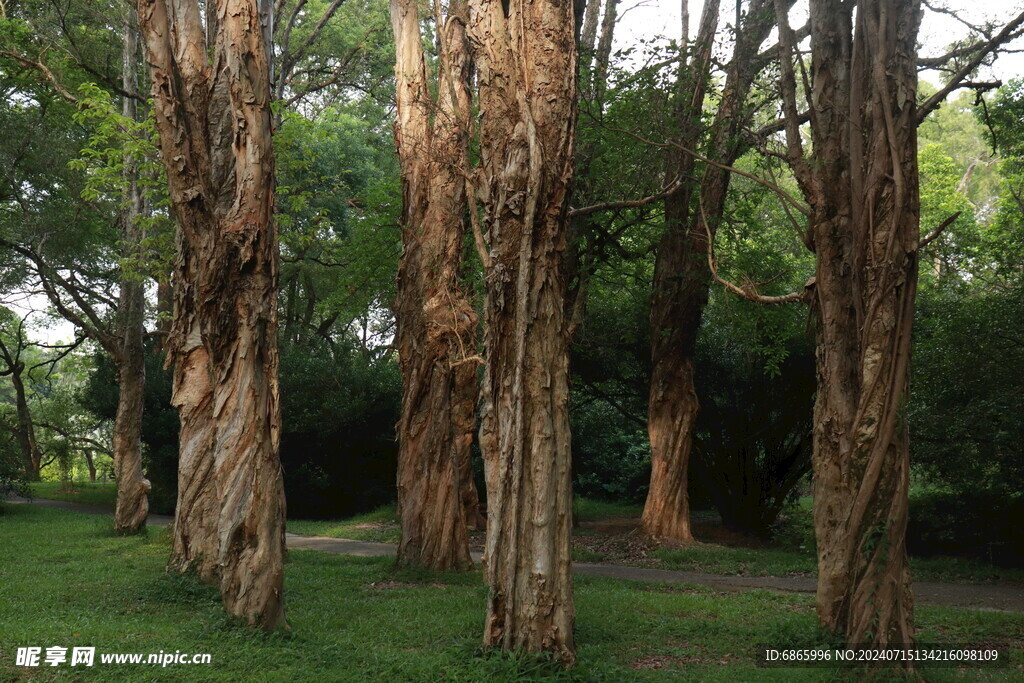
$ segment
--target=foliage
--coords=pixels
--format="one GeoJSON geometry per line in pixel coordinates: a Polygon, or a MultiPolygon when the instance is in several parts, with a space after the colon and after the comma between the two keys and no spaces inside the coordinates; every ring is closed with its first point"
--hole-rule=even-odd
{"type": "MultiPolygon", "coordinates": [[[[144,471],[153,486],[149,496],[150,511],[160,514],[172,514],[176,505],[177,493],[178,423],[177,410],[170,405],[172,378],[171,372],[164,368],[164,354],[156,351],[151,340],[144,356],[146,379],[143,398],[142,434],[144,471]]],[[[80,399],[84,407],[101,419],[112,422],[116,414],[118,398],[118,375],[114,363],[106,353],[98,352],[94,357],[95,370],[90,375],[80,399]]]]}
{"type": "Polygon", "coordinates": [[[982,490],[1005,496],[1024,490],[1024,364],[1024,286],[1009,291],[980,293],[955,292],[922,300],[918,316],[911,410],[911,426],[915,463],[932,479],[964,489],[982,490]]]}
{"type": "MultiPolygon", "coordinates": [[[[16,419],[7,405],[0,405],[0,430],[3,434],[0,438],[0,501],[13,496],[31,497],[32,493],[25,475],[24,461],[12,427],[12,420],[16,419]]],[[[0,505],[0,511],[4,510],[0,505]]]]}
{"type": "Polygon", "coordinates": [[[366,511],[394,500],[394,476],[397,454],[393,427],[399,418],[400,380],[397,364],[385,357],[375,359],[365,356],[353,346],[339,344],[333,350],[320,346],[315,350],[295,345],[283,345],[281,355],[281,389],[283,429],[281,451],[289,513],[296,517],[329,517],[366,511]]]}
{"type": "Polygon", "coordinates": [[[572,418],[574,457],[574,490],[580,494],[604,500],[641,504],[646,496],[650,472],[650,448],[646,430],[627,421],[607,402],[592,398],[587,402],[582,396],[577,399],[572,418]]]}
{"type": "Polygon", "coordinates": [[[701,406],[697,418],[691,475],[708,493],[727,527],[755,534],[767,534],[779,513],[798,494],[798,486],[811,468],[811,422],[816,375],[810,340],[796,328],[803,311],[794,308],[775,312],[770,324],[752,335],[741,326],[722,324],[737,317],[748,318],[745,313],[754,303],[731,301],[734,313],[719,312],[715,324],[707,326],[699,342],[696,361],[696,384],[701,406]],[[789,338],[777,339],[787,327],[788,321],[789,338]]]}
{"type": "Polygon", "coordinates": [[[1024,496],[1019,489],[1012,493],[974,488],[964,485],[956,484],[939,488],[930,488],[911,497],[907,537],[908,551],[920,556],[942,555],[973,559],[999,566],[1019,568],[1024,560],[1024,534],[1019,520],[1024,519],[1024,496]]]}
{"type": "Polygon", "coordinates": [[[122,211],[128,194],[128,169],[134,170],[130,176],[147,202],[147,210],[142,217],[144,260],[138,263],[125,257],[119,261],[122,277],[129,275],[135,277],[151,276],[158,279],[169,270],[173,251],[173,225],[169,215],[166,172],[159,158],[155,121],[151,116],[139,122],[123,115],[110,92],[94,83],[84,83],[79,88],[79,99],[73,119],[90,134],[76,158],[68,162],[69,168],[80,172],[86,181],[81,195],[86,202],[112,204],[114,213],[122,211]]]}

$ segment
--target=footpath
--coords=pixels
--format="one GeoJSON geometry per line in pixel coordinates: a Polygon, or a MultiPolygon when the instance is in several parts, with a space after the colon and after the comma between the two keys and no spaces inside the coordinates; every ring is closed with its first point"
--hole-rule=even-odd
{"type": "MultiPolygon", "coordinates": [[[[574,573],[631,581],[698,585],[724,592],[761,589],[782,592],[814,594],[816,588],[816,577],[762,577],[710,574],[694,572],[645,568],[624,565],[585,563],[573,563],[574,573]]],[[[914,582],[913,587],[916,603],[983,610],[1024,613],[1024,587],[999,584],[958,584],[927,582],[914,582]]],[[[286,544],[289,549],[313,550],[340,555],[369,556],[395,556],[396,546],[392,544],[286,533],[286,544]]],[[[86,514],[111,515],[111,509],[101,506],[36,498],[32,500],[14,499],[10,503],[28,503],[86,514]]],[[[162,527],[173,523],[173,517],[161,515],[149,515],[148,525],[162,527]]],[[[480,553],[473,553],[474,561],[480,562],[480,553]]]]}

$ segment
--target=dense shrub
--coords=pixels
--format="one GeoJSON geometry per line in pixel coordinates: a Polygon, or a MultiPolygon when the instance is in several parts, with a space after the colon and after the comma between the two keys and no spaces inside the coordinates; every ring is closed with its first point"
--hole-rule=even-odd
{"type": "Polygon", "coordinates": [[[606,402],[579,400],[580,405],[570,413],[572,430],[574,485],[576,492],[589,498],[641,504],[646,497],[650,476],[650,447],[646,430],[636,423],[632,424],[606,402]]]}
{"type": "MultiPolygon", "coordinates": [[[[24,462],[13,434],[8,428],[6,432],[7,439],[0,439],[0,501],[12,496],[30,497],[31,493],[24,472],[24,462]]],[[[6,416],[0,415],[0,429],[6,416]]]]}
{"type": "Polygon", "coordinates": [[[768,368],[762,355],[739,345],[727,344],[721,337],[700,345],[696,365],[696,380],[701,406],[698,416],[690,477],[705,490],[728,528],[766,536],[783,507],[795,497],[798,485],[811,468],[811,435],[815,373],[814,362],[808,342],[801,338],[787,340],[785,358],[768,368]]]}
{"type": "Polygon", "coordinates": [[[397,451],[395,430],[400,408],[400,376],[396,363],[389,359],[371,359],[355,348],[339,346],[334,349],[311,349],[305,346],[288,345],[281,347],[281,390],[283,427],[281,453],[289,515],[293,517],[326,517],[352,514],[368,510],[394,500],[397,451]]]}
{"type": "MultiPolygon", "coordinates": [[[[400,380],[395,362],[384,360],[370,361],[352,348],[340,345],[335,350],[284,344],[281,349],[280,380],[283,424],[280,455],[283,468],[289,516],[339,516],[368,510],[393,500],[397,449],[394,427],[399,415],[400,380]]],[[[174,511],[177,493],[178,413],[170,404],[171,373],[163,370],[163,354],[148,353],[143,433],[145,473],[153,485],[150,502],[152,512],[168,514],[174,511]]],[[[100,355],[83,398],[88,408],[103,418],[114,419],[117,399],[116,372],[108,357],[100,355]]]]}
{"type": "Polygon", "coordinates": [[[919,556],[946,555],[969,557],[1006,566],[1020,566],[1024,559],[1024,533],[1020,522],[1024,519],[1024,494],[1008,495],[1002,492],[968,491],[957,491],[946,489],[931,489],[911,495],[907,540],[908,549],[911,554],[919,556]]]}

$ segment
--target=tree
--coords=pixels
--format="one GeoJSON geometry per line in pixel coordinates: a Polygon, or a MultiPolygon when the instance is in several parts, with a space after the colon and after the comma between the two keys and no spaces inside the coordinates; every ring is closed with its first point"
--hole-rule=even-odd
{"type": "Polygon", "coordinates": [[[6,308],[0,308],[0,360],[3,364],[0,368],[0,376],[10,377],[14,391],[16,418],[13,422],[11,431],[20,448],[24,475],[27,480],[34,481],[39,479],[43,456],[37,442],[36,431],[29,405],[28,390],[26,386],[26,374],[29,370],[22,356],[30,345],[25,333],[25,324],[27,316],[19,318],[6,308]]]}
{"type": "Polygon", "coordinates": [[[398,356],[403,376],[402,416],[399,424],[398,509],[402,524],[397,563],[443,570],[471,568],[467,529],[477,524],[478,510],[470,460],[477,397],[476,314],[467,299],[459,278],[465,236],[467,147],[470,106],[466,5],[458,1],[449,5],[446,16],[436,16],[440,48],[435,101],[431,98],[427,63],[422,44],[417,1],[397,0],[391,4],[396,47],[397,104],[396,143],[402,166],[403,200],[403,250],[399,269],[396,307],[398,356]]]}
{"type": "MultiPolygon", "coordinates": [[[[145,327],[145,302],[144,280],[130,268],[122,266],[116,328],[118,338],[115,344],[119,393],[117,413],[115,417],[112,448],[118,488],[114,525],[116,533],[135,533],[145,528],[149,508],[148,495],[152,487],[142,472],[142,443],[141,439],[145,386],[145,353],[143,342],[145,327]]],[[[140,184],[138,164],[129,156],[124,168],[124,200],[121,215],[121,237],[124,263],[142,263],[145,258],[145,233],[141,223],[146,208],[140,184]]],[[[134,12],[128,12],[124,21],[124,39],[122,77],[123,96],[122,113],[125,119],[134,122],[138,119],[138,73],[139,39],[134,12]]]]}
{"type": "Polygon", "coordinates": [[[825,628],[842,633],[849,643],[901,644],[913,641],[911,585],[905,543],[909,473],[909,445],[905,406],[908,392],[910,343],[918,269],[919,209],[916,131],[918,121],[916,37],[921,17],[920,0],[870,0],[853,7],[834,0],[815,0],[810,7],[811,45],[811,120],[812,156],[805,160],[798,127],[792,58],[795,47],[781,4],[777,4],[780,24],[780,55],[789,161],[811,208],[809,231],[817,261],[812,303],[816,323],[818,388],[814,416],[814,520],[819,570],[817,602],[819,616],[825,628]]]}
{"type": "MultiPolygon", "coordinates": [[[[19,51],[4,51],[4,56],[42,77],[43,84],[57,97],[77,106],[76,121],[94,127],[89,139],[70,166],[79,171],[107,165],[96,174],[83,177],[85,203],[62,187],[57,207],[65,203],[105,215],[111,195],[123,194],[115,202],[121,205],[118,220],[123,251],[116,298],[107,294],[110,284],[106,272],[98,277],[96,271],[106,266],[115,237],[100,231],[101,239],[93,243],[85,229],[80,239],[52,240],[53,225],[47,221],[17,235],[17,240],[2,240],[3,244],[21,256],[39,281],[42,290],[58,313],[106,349],[119,365],[120,406],[115,420],[113,453],[119,488],[113,526],[118,533],[136,533],[146,526],[150,485],[142,473],[140,430],[144,384],[142,356],[145,305],[143,280],[136,272],[144,258],[145,242],[141,224],[143,205],[137,166],[138,141],[131,139],[147,129],[138,123],[138,38],[132,11],[123,14],[122,70],[119,89],[107,76],[80,64],[64,68],[100,76],[122,94],[122,111],[115,112],[108,92],[92,84],[81,84],[78,96],[45,63],[26,57],[36,40],[14,41],[19,51]],[[84,251],[94,249],[94,258],[83,258],[84,251]]],[[[75,62],[81,55],[82,43],[77,43],[67,22],[49,22],[47,26],[59,25],[58,38],[75,62]]],[[[31,24],[32,9],[21,8],[19,19],[31,24]]],[[[39,210],[44,218],[51,212],[39,210]]]]}
{"type": "Polygon", "coordinates": [[[190,0],[139,0],[139,19],[151,69],[155,116],[178,232],[174,321],[167,349],[175,371],[173,401],[180,413],[179,493],[171,567],[180,571],[194,566],[205,580],[218,580],[226,610],[268,630],[283,624],[284,495],[279,458],[280,416],[277,380],[277,239],[272,217],[274,180],[271,134],[269,49],[262,22],[264,8],[253,0],[221,0],[212,5],[204,26],[198,3],[190,0]]]}
{"type": "Polygon", "coordinates": [[[479,87],[480,143],[481,165],[470,193],[472,218],[477,195],[483,203],[485,287],[486,359],[480,440],[485,460],[488,496],[487,579],[489,586],[484,644],[529,652],[550,652],[567,663],[574,659],[574,614],[570,571],[571,479],[568,410],[568,320],[564,308],[566,285],[562,265],[567,243],[567,201],[572,172],[576,104],[574,19],[572,3],[471,0],[469,30],[479,87]]]}
{"type": "Polygon", "coordinates": [[[688,469],[699,403],[694,380],[694,351],[711,281],[707,260],[708,239],[713,238],[724,213],[731,175],[728,169],[748,145],[738,135],[750,117],[748,94],[756,76],[769,63],[756,52],[774,26],[770,1],[754,0],[739,25],[735,47],[711,129],[708,162],[698,183],[690,180],[696,173],[698,159],[690,150],[696,149],[705,133],[702,124],[720,3],[713,1],[705,3],[700,27],[690,56],[682,61],[676,85],[678,144],[670,145],[669,182],[682,183],[682,188],[666,197],[666,230],[657,248],[650,313],[651,357],[652,364],[648,408],[648,425],[652,464],[651,482],[642,518],[643,529],[652,536],[692,542],[688,497],[688,469]]]}

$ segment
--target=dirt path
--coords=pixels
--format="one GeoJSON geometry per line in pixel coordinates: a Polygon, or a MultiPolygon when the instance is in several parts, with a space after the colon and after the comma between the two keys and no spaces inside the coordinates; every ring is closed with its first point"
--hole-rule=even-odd
{"type": "MultiPolygon", "coordinates": [[[[584,563],[573,564],[574,573],[632,581],[686,584],[705,586],[721,591],[769,590],[781,592],[813,594],[816,588],[816,579],[812,577],[751,577],[644,568],[621,565],[584,563]]],[[[985,610],[1024,613],[1024,590],[1017,586],[992,584],[977,585],[917,582],[913,584],[916,603],[985,610]]],[[[394,556],[396,547],[392,544],[370,542],[286,533],[286,543],[289,548],[314,550],[336,554],[362,556],[394,556]]],[[[35,498],[33,504],[81,513],[110,515],[112,511],[102,506],[35,498]]],[[[150,515],[148,523],[153,526],[165,526],[172,522],[171,516],[150,515]]],[[[480,553],[473,552],[474,561],[480,561],[480,553]]],[[[30,502],[19,499],[9,502],[24,503],[30,502]]]]}

